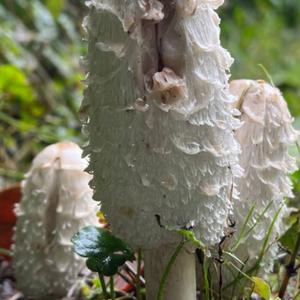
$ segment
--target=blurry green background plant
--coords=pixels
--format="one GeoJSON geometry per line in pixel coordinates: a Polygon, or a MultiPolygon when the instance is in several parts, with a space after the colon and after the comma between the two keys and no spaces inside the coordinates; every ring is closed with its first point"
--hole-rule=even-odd
{"type": "Polygon", "coordinates": [[[293,115],[296,116],[300,115],[300,37],[300,1],[290,0],[255,0],[251,1],[243,0],[227,0],[227,4],[221,12],[222,24],[222,36],[224,46],[229,49],[235,60],[232,70],[233,78],[261,78],[265,77],[257,65],[262,63],[271,75],[275,83],[284,93],[285,98],[288,102],[293,115]]]}
{"type": "Polygon", "coordinates": [[[79,59],[85,52],[85,45],[82,41],[82,30],[81,25],[85,7],[82,1],[47,0],[43,1],[37,0],[3,0],[0,4],[0,139],[0,174],[17,180],[27,168],[33,156],[46,145],[66,139],[82,142],[78,113],[83,87],[82,83],[83,73],[80,67],[79,59]]]}

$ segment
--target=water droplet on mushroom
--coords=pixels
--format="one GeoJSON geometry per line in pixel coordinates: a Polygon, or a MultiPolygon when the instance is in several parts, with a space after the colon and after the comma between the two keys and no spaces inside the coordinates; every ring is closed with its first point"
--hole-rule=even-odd
{"type": "Polygon", "coordinates": [[[178,183],[177,177],[176,179],[175,175],[168,173],[170,174],[168,174],[162,178],[161,182],[161,186],[162,185],[166,188],[172,191],[175,190],[176,187],[178,183]]]}
{"type": "Polygon", "coordinates": [[[186,142],[181,139],[176,137],[172,139],[174,144],[178,149],[187,154],[191,155],[195,155],[201,152],[201,148],[199,143],[195,142],[186,142]]]}
{"type": "Polygon", "coordinates": [[[151,182],[150,182],[148,174],[145,174],[141,175],[141,181],[143,185],[143,186],[148,187],[151,185],[151,182]]]}
{"type": "Polygon", "coordinates": [[[132,156],[130,153],[128,154],[124,157],[125,161],[126,162],[128,167],[133,168],[135,167],[134,160],[132,157],[132,156]]]}

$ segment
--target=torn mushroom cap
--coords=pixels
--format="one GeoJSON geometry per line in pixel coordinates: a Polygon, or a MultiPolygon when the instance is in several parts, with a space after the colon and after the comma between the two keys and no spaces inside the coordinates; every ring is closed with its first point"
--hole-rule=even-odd
{"type": "Polygon", "coordinates": [[[151,20],[159,22],[160,21],[164,18],[163,8],[164,8],[163,4],[160,1],[156,0],[140,0],[139,3],[139,5],[143,13],[142,15],[142,19],[147,20],[151,20]]]}
{"type": "Polygon", "coordinates": [[[173,70],[169,68],[163,68],[163,70],[154,74],[153,79],[153,93],[159,92],[159,101],[164,104],[169,104],[169,105],[173,104],[187,96],[186,93],[186,88],[184,80],[177,76],[173,70]]]}

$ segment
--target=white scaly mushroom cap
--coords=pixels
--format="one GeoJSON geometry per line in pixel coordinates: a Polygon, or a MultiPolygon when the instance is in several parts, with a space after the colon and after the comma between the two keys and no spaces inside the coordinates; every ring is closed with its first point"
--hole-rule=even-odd
{"type": "Polygon", "coordinates": [[[17,220],[15,238],[13,263],[18,286],[26,296],[36,299],[56,299],[61,296],[65,296],[69,288],[73,284],[84,265],[84,260],[75,255],[72,250],[71,237],[82,227],[89,224],[99,224],[96,215],[97,203],[92,200],[92,192],[88,184],[92,176],[83,171],[87,166],[87,159],[81,159],[82,151],[76,144],[69,142],[61,142],[47,147],[37,155],[32,164],[31,168],[22,184],[22,200],[16,208],[17,220]]]}
{"type": "MultiPolygon", "coordinates": [[[[275,223],[269,243],[274,242],[275,238],[283,233],[285,229],[283,218],[287,213],[287,208],[283,201],[287,197],[293,197],[292,186],[288,174],[296,170],[295,159],[288,155],[288,147],[297,141],[298,133],[292,126],[293,119],[290,114],[286,103],[279,89],[261,80],[256,81],[250,80],[238,80],[230,82],[230,90],[238,99],[236,103],[240,110],[241,114],[242,127],[236,131],[236,138],[240,142],[242,150],[240,157],[240,164],[245,171],[243,177],[237,178],[235,182],[241,198],[237,199],[234,205],[234,212],[237,224],[237,230],[241,229],[252,206],[255,205],[254,215],[247,226],[247,231],[255,222],[258,217],[270,203],[269,209],[265,213],[260,221],[237,251],[237,256],[244,260],[249,258],[248,265],[252,265],[256,262],[262,248],[268,230],[279,208],[282,207],[279,217],[275,223]]],[[[276,243],[265,256],[264,263],[266,267],[271,265],[277,249],[276,243]]]]}
{"type": "Polygon", "coordinates": [[[193,225],[197,237],[209,245],[216,243],[222,235],[227,216],[231,206],[228,196],[232,181],[241,171],[237,163],[238,145],[231,131],[239,126],[239,122],[232,117],[231,104],[233,100],[228,90],[228,70],[233,61],[228,52],[221,47],[219,38],[220,32],[218,15],[213,11],[224,1],[192,0],[188,1],[126,0],[93,0],[88,2],[91,12],[85,22],[89,44],[89,53],[86,60],[88,72],[85,96],[81,110],[85,118],[84,131],[88,133],[90,141],[85,151],[91,158],[89,170],[95,175],[91,185],[95,190],[94,198],[102,201],[102,208],[115,234],[126,240],[133,246],[148,249],[172,242],[171,234],[160,227],[155,216],[159,216],[162,224],[181,227],[193,225]]]}

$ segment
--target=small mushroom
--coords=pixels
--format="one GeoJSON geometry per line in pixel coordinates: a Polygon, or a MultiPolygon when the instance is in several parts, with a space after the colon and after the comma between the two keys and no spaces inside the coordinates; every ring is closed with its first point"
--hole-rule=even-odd
{"type": "MultiPolygon", "coordinates": [[[[288,175],[296,170],[295,159],[288,154],[288,147],[297,141],[298,133],[293,127],[293,120],[281,92],[275,87],[261,80],[237,80],[230,83],[230,90],[236,98],[241,114],[240,118],[243,124],[236,132],[236,137],[241,145],[240,164],[244,171],[244,175],[234,181],[239,194],[239,199],[234,199],[233,210],[236,226],[236,238],[244,227],[244,234],[249,231],[248,235],[244,236],[234,254],[245,262],[244,271],[248,270],[257,263],[268,231],[277,213],[279,214],[274,224],[268,243],[269,247],[260,264],[262,274],[272,267],[277,251],[276,237],[280,236],[286,229],[283,219],[289,211],[284,201],[285,198],[293,197],[291,182],[288,175]],[[253,206],[255,208],[249,221],[245,224],[248,215],[253,206]]],[[[224,277],[224,286],[233,280],[232,274],[227,273],[224,277]]],[[[227,292],[231,292],[229,288],[227,292]]]]}
{"type": "Polygon", "coordinates": [[[13,263],[18,287],[27,298],[40,300],[49,299],[53,300],[66,295],[69,289],[85,266],[85,261],[73,253],[71,239],[74,234],[82,227],[88,224],[99,224],[96,216],[97,204],[92,201],[92,191],[88,186],[91,176],[83,171],[87,166],[87,160],[82,158],[82,151],[77,145],[71,142],[61,142],[47,147],[36,156],[28,173],[22,184],[22,201],[16,206],[17,222],[15,230],[13,253],[13,263]]]}

